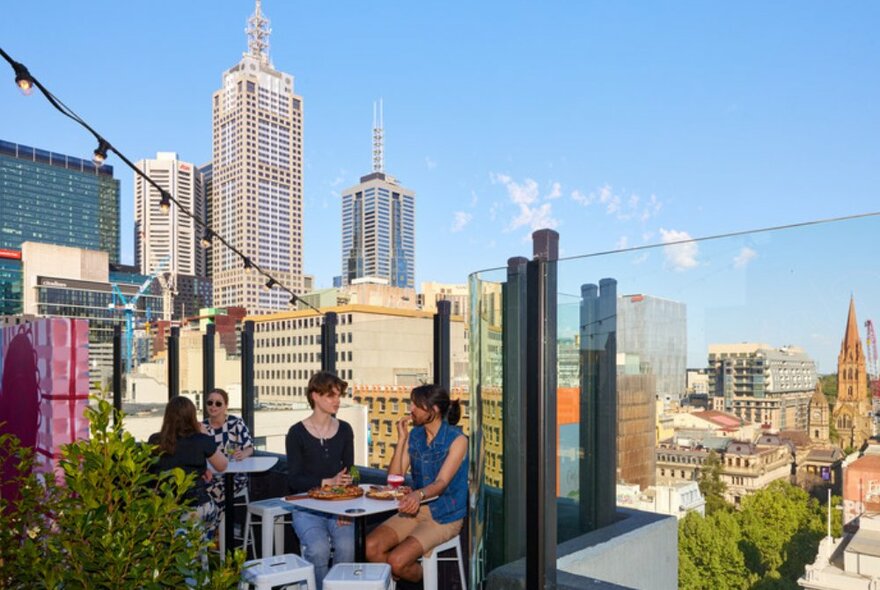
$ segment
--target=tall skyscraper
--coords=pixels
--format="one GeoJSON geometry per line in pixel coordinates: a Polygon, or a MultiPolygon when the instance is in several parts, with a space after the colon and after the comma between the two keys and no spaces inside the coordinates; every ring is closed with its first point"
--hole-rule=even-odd
{"type": "Polygon", "coordinates": [[[91,161],[0,140],[0,251],[6,251],[0,258],[0,314],[22,313],[22,299],[20,251],[22,243],[29,241],[103,251],[107,253],[111,263],[119,262],[119,218],[120,196],[119,181],[114,178],[112,165],[97,167],[91,161]]]}
{"type": "Polygon", "coordinates": [[[415,276],[415,192],[399,185],[396,179],[384,173],[383,134],[382,114],[380,105],[377,118],[374,112],[373,143],[373,172],[360,178],[359,184],[342,192],[342,284],[350,284],[357,279],[366,278],[382,280],[395,287],[414,288],[415,276]]]}
{"type": "MultiPolygon", "coordinates": [[[[303,107],[302,98],[295,94],[293,77],[274,68],[269,58],[269,21],[261,14],[261,1],[257,0],[255,12],[248,21],[248,49],[241,61],[223,74],[221,89],[213,93],[212,229],[223,236],[230,244],[283,284],[297,292],[303,291],[302,183],[302,139],[303,107]]],[[[264,312],[289,308],[289,296],[280,289],[264,290],[265,277],[246,270],[240,258],[214,240],[212,253],[214,304],[221,307],[243,306],[250,312],[264,312]]]]}
{"type": "MultiPolygon", "coordinates": [[[[213,166],[211,161],[199,167],[199,171],[202,173],[205,199],[205,221],[208,227],[213,227],[213,166]]],[[[213,249],[209,247],[205,249],[205,273],[207,277],[213,278],[213,249]]]]}
{"type": "MultiPolygon", "coordinates": [[[[165,260],[164,270],[176,274],[205,277],[205,262],[204,249],[201,244],[201,228],[193,219],[182,213],[179,207],[172,206],[166,213],[160,209],[161,194],[136,173],[134,177],[135,253],[135,264],[142,274],[149,275],[165,260]]],[[[201,221],[205,220],[205,200],[202,174],[194,164],[179,160],[178,155],[172,152],[158,152],[156,158],[137,161],[136,166],[170,194],[201,221]]]]}

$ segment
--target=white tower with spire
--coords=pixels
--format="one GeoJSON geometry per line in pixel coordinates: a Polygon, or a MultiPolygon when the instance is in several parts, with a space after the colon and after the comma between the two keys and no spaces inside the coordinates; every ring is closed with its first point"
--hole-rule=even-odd
{"type": "Polygon", "coordinates": [[[247,21],[248,25],[245,31],[247,35],[249,52],[252,56],[257,57],[265,64],[270,65],[269,58],[269,37],[271,33],[270,23],[269,19],[264,17],[261,10],[261,0],[256,0],[255,12],[247,21]]]}
{"type": "MultiPolygon", "coordinates": [[[[241,61],[223,74],[221,86],[212,96],[213,124],[213,181],[211,209],[213,229],[259,266],[267,270],[283,284],[298,293],[303,291],[303,99],[295,93],[293,76],[275,69],[269,58],[269,20],[262,14],[262,1],[256,0],[256,8],[246,27],[248,51],[243,54],[241,61]]],[[[243,306],[251,313],[290,309],[289,296],[280,289],[263,290],[263,281],[257,273],[246,272],[240,258],[224,248],[215,239],[213,249],[213,275],[214,303],[222,307],[243,306]]]]}
{"type": "Polygon", "coordinates": [[[383,105],[381,97],[378,103],[374,102],[373,107],[373,150],[372,154],[373,160],[373,172],[384,173],[384,136],[383,105]]]}
{"type": "Polygon", "coordinates": [[[415,278],[415,192],[398,184],[396,179],[386,173],[384,167],[384,129],[383,104],[381,98],[373,107],[372,173],[360,178],[359,184],[342,192],[342,283],[347,285],[359,279],[373,279],[393,287],[414,288],[415,278]]]}

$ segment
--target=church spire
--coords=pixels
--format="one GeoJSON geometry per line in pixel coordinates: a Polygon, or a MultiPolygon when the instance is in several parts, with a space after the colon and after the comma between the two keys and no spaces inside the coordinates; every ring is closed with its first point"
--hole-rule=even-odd
{"type": "Polygon", "coordinates": [[[256,5],[254,14],[248,20],[248,26],[245,30],[248,38],[248,46],[250,54],[259,58],[264,63],[268,64],[269,60],[268,50],[269,48],[269,37],[271,33],[270,22],[268,18],[264,17],[261,11],[261,0],[256,0],[256,5]]]}
{"type": "Polygon", "coordinates": [[[845,334],[842,346],[842,351],[852,351],[861,350],[861,340],[860,340],[854,302],[854,299],[851,295],[851,297],[845,334]]]}

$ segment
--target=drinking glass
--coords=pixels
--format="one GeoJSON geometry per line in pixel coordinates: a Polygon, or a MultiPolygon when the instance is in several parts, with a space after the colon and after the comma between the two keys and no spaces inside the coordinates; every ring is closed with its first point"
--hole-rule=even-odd
{"type": "Polygon", "coordinates": [[[404,476],[395,474],[388,474],[387,479],[387,483],[391,488],[395,490],[403,484],[404,480],[404,476]]]}

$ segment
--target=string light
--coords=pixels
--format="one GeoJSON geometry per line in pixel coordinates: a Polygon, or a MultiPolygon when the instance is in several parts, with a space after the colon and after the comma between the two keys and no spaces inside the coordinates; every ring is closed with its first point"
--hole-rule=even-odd
{"type": "Polygon", "coordinates": [[[211,246],[212,242],[212,237],[213,233],[211,229],[205,226],[201,240],[202,247],[207,249],[211,246]]]}
{"type": "Polygon", "coordinates": [[[171,204],[170,195],[169,197],[168,193],[163,191],[160,202],[160,209],[163,214],[168,214],[170,210],[171,204]]]}
{"type": "Polygon", "coordinates": [[[276,284],[276,283],[275,279],[270,277],[266,283],[265,284],[265,289],[267,290],[271,290],[276,284]]]}
{"type": "Polygon", "coordinates": [[[32,77],[25,66],[17,62],[13,62],[12,65],[15,72],[15,80],[16,84],[25,96],[30,96],[34,86],[34,81],[32,77]]]}
{"type": "Polygon", "coordinates": [[[93,159],[95,165],[100,167],[106,160],[110,146],[104,139],[100,139],[98,147],[94,150],[93,159]]]}

